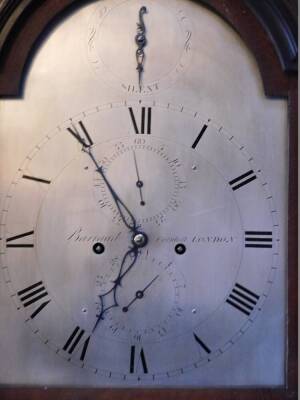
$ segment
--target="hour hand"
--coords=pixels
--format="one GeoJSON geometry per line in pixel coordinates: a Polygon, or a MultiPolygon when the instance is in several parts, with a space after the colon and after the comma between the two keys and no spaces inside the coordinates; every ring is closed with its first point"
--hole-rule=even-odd
{"type": "Polygon", "coordinates": [[[126,252],[122,260],[118,275],[116,279],[112,283],[112,287],[108,291],[103,294],[99,295],[100,305],[100,311],[95,324],[93,328],[93,332],[95,331],[101,320],[103,320],[106,313],[111,309],[119,306],[117,298],[117,289],[121,286],[123,278],[125,277],[132,268],[137,260],[138,252],[138,247],[134,246],[126,252]],[[126,263],[128,259],[130,259],[129,266],[125,268],[126,263]]]}
{"type": "Polygon", "coordinates": [[[134,150],[133,149],[133,154],[135,167],[137,178],[136,185],[139,190],[140,196],[140,205],[143,206],[146,204],[143,197],[143,193],[142,189],[144,185],[143,181],[141,180],[139,171],[137,161],[136,154],[134,150]]]}
{"type": "Polygon", "coordinates": [[[144,14],[148,12],[145,6],[144,6],[140,8],[139,13],[139,21],[137,25],[137,33],[135,37],[135,41],[137,45],[136,55],[137,67],[139,82],[139,86],[141,92],[142,82],[142,76],[144,69],[145,54],[144,49],[147,44],[146,33],[146,29],[144,21],[144,14]]]}

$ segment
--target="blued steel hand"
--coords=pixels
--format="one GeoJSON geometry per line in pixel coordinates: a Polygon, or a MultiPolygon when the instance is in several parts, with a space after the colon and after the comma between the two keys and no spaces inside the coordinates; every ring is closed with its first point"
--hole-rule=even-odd
{"type": "MultiPolygon", "coordinates": [[[[138,255],[138,246],[134,244],[125,254],[121,263],[120,269],[117,277],[113,284],[112,288],[105,293],[99,296],[100,302],[100,312],[98,316],[95,324],[92,331],[94,332],[98,325],[99,325],[100,321],[104,319],[104,315],[108,310],[119,306],[117,299],[117,289],[121,284],[122,280],[127,273],[131,270],[135,263],[137,259],[138,255]],[[132,254],[133,258],[130,263],[130,264],[124,272],[123,271],[126,261],[132,254]],[[108,305],[105,304],[105,298],[110,297],[108,296],[112,296],[112,304],[108,305]]],[[[138,233],[138,229],[135,218],[126,206],[118,196],[107,179],[104,173],[102,167],[98,163],[95,158],[90,147],[82,149],[90,156],[96,167],[96,169],[102,177],[108,188],[114,200],[120,215],[124,223],[129,230],[136,234],[138,233]],[[130,222],[126,221],[129,219],[130,222]]]]}
{"type": "Polygon", "coordinates": [[[123,202],[119,197],[104,174],[103,167],[99,165],[94,156],[92,152],[93,141],[82,121],[80,121],[79,125],[85,136],[85,138],[81,137],[78,130],[72,122],[72,127],[66,128],[72,135],[82,146],[82,151],[89,155],[96,167],[96,171],[100,174],[110,192],[118,210],[122,220],[128,229],[134,233],[134,234],[138,232],[138,229],[135,218],[123,202]],[[128,223],[127,218],[129,221],[128,223]]]}
{"type": "Polygon", "coordinates": [[[111,185],[105,174],[104,175],[103,167],[99,165],[94,156],[92,150],[93,142],[82,122],[81,121],[80,125],[88,141],[81,137],[78,131],[74,125],[70,128],[67,129],[79,142],[82,146],[82,150],[90,157],[96,167],[96,171],[100,174],[112,196],[122,220],[126,227],[133,233],[132,246],[125,254],[122,260],[119,272],[116,280],[112,282],[113,284],[111,289],[99,297],[101,305],[101,309],[98,317],[93,329],[94,332],[100,321],[104,319],[104,314],[111,308],[119,306],[117,299],[117,289],[121,284],[123,277],[132,269],[137,259],[140,246],[143,247],[147,244],[147,236],[139,231],[136,221],[133,215],[117,194],[111,185]],[[104,298],[110,295],[111,293],[113,298],[113,302],[110,306],[105,306],[104,298]],[[123,271],[126,261],[129,256],[132,256],[131,262],[125,271],[123,271]]]}
{"type": "Polygon", "coordinates": [[[147,8],[144,6],[140,8],[139,13],[139,23],[137,23],[137,33],[135,37],[135,41],[138,47],[137,51],[136,49],[136,54],[137,68],[139,80],[139,86],[141,92],[142,84],[142,75],[144,70],[144,66],[145,56],[144,49],[147,44],[146,33],[146,29],[143,17],[146,12],[147,14],[147,8]]]}
{"type": "Polygon", "coordinates": [[[120,269],[117,278],[113,282],[112,288],[105,293],[99,296],[101,309],[94,326],[92,332],[94,332],[98,325],[100,321],[104,319],[104,315],[109,309],[120,306],[117,300],[117,289],[121,284],[122,280],[127,273],[131,270],[137,259],[138,253],[138,247],[134,246],[126,252],[121,263],[120,269]],[[128,257],[132,256],[130,255],[134,256],[126,270],[123,273],[124,266],[128,257]],[[109,296],[111,295],[113,301],[111,305],[105,305],[105,298],[109,296]]]}
{"type": "Polygon", "coordinates": [[[140,199],[141,199],[140,203],[143,207],[146,204],[143,198],[142,188],[144,184],[143,185],[143,181],[141,181],[139,173],[137,161],[135,151],[133,151],[134,160],[137,177],[137,180],[136,185],[139,190],[140,195],[140,199]]]}
{"type": "Polygon", "coordinates": [[[138,232],[138,227],[135,219],[133,215],[128,208],[119,197],[111,185],[103,171],[103,167],[99,165],[94,156],[92,152],[91,147],[83,147],[82,150],[89,155],[96,167],[96,171],[100,174],[112,196],[122,220],[126,227],[135,234],[138,232]]]}
{"type": "Polygon", "coordinates": [[[158,279],[159,275],[157,275],[144,289],[140,290],[137,291],[134,298],[133,299],[128,305],[122,308],[123,313],[124,312],[128,312],[129,309],[134,302],[138,299],[142,299],[144,296],[145,291],[153,284],[156,279],[158,279]]]}

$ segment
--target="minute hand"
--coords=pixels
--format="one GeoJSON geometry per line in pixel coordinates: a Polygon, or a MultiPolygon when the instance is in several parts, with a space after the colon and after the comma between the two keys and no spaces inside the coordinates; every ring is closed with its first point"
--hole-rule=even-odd
{"type": "Polygon", "coordinates": [[[99,165],[94,156],[92,152],[91,147],[83,147],[83,151],[89,155],[96,167],[96,171],[100,174],[112,196],[122,220],[125,225],[128,229],[134,233],[138,233],[138,227],[135,219],[132,213],[119,197],[111,185],[103,171],[103,167],[99,165]]]}
{"type": "Polygon", "coordinates": [[[134,233],[138,233],[138,228],[134,217],[127,207],[122,201],[114,190],[110,183],[106,177],[103,171],[103,167],[99,165],[94,156],[92,152],[93,141],[85,127],[82,121],[80,121],[79,125],[84,134],[85,138],[81,136],[77,128],[73,125],[67,129],[72,136],[82,145],[82,151],[89,155],[96,167],[97,172],[100,174],[110,192],[115,203],[122,220],[127,228],[134,233]]]}

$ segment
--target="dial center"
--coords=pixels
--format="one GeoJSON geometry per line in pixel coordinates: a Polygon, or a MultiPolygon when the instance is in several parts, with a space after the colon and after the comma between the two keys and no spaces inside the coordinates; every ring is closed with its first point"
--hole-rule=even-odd
{"type": "Polygon", "coordinates": [[[146,234],[139,232],[134,235],[132,240],[133,244],[140,248],[145,247],[148,241],[148,238],[146,234]]]}

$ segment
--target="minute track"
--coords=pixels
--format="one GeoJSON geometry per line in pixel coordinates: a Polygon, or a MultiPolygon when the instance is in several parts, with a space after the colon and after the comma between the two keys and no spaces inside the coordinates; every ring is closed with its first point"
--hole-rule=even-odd
{"type": "MultiPolygon", "coordinates": [[[[23,224],[20,229],[6,224],[3,244],[34,244],[35,251],[7,249],[7,254],[18,254],[31,257],[36,253],[41,257],[40,248],[47,249],[48,260],[53,259],[51,265],[40,263],[46,288],[54,295],[52,303],[44,304],[49,300],[46,296],[21,309],[29,318],[29,323],[39,328],[42,335],[69,361],[86,369],[92,368],[99,377],[106,368],[114,380],[119,370],[126,378],[127,382],[146,379],[160,380],[162,376],[171,378],[173,370],[167,365],[177,359],[170,349],[177,348],[179,353],[178,366],[188,365],[184,373],[195,365],[213,360],[226,347],[217,343],[211,332],[215,323],[225,318],[229,321],[227,328],[233,331],[221,337],[234,343],[242,321],[249,324],[260,311],[267,289],[251,277],[266,275],[270,263],[248,264],[256,249],[245,245],[272,245],[275,249],[265,248],[259,251],[262,261],[277,252],[277,227],[259,209],[256,219],[252,209],[244,206],[249,194],[254,198],[260,190],[264,191],[266,187],[261,185],[265,180],[250,158],[240,161],[244,151],[234,151],[235,142],[211,123],[193,149],[196,137],[192,132],[201,132],[207,118],[190,116],[185,109],[147,104],[128,104],[122,106],[91,110],[72,119],[86,146],[67,130],[68,121],[62,124],[54,135],[36,152],[38,160],[42,160],[41,151],[53,158],[48,149],[64,152],[72,157],[61,164],[63,169],[52,170],[39,168],[34,156],[20,169],[16,187],[17,192],[32,190],[34,195],[40,193],[44,199],[37,223],[23,224]],[[130,105],[138,118],[139,107],[155,107],[155,134],[147,136],[145,122],[143,135],[135,133],[128,112],[130,105]],[[62,321],[62,334],[58,341],[39,324],[48,321],[48,316],[62,321]],[[146,227],[149,241],[145,250],[135,247],[133,241],[134,232],[139,233],[141,224],[146,227]],[[153,218],[166,207],[175,192],[176,196],[173,209],[165,213],[165,222],[157,226],[153,218]],[[170,125],[186,132],[186,136],[170,132],[160,126],[165,113],[169,117],[170,125]],[[67,230],[56,229],[55,240],[42,235],[54,226],[59,227],[63,221],[72,221],[67,230]],[[249,179],[253,174],[243,177],[246,171],[256,171],[256,180],[235,190],[228,184],[236,176],[233,187],[249,179]],[[72,321],[56,311],[57,306],[69,304],[76,319],[72,321]],[[111,365],[108,353],[110,343],[116,343],[115,350],[120,366],[111,365]],[[224,158],[231,154],[228,169],[222,168],[224,160],[213,151],[218,146],[224,150],[224,158]],[[46,178],[52,185],[35,182],[23,178],[24,170],[29,176],[46,178]],[[139,207],[138,181],[143,182],[142,191],[147,203],[146,207],[139,207]],[[234,282],[244,282],[259,299],[234,286],[234,282]],[[133,373],[129,373],[131,346],[135,346],[135,361],[133,373]],[[159,277],[142,299],[143,288],[158,274],[159,277]],[[126,128],[126,133],[117,130],[117,111],[126,128]],[[140,349],[143,349],[149,373],[145,375],[140,349]],[[239,265],[251,279],[244,281],[239,274],[239,265]],[[108,133],[103,120],[116,123],[108,133]],[[94,251],[93,246],[101,243],[106,251],[94,251]],[[29,233],[32,226],[35,234],[17,238],[22,232],[29,233]],[[93,144],[87,138],[78,121],[82,122],[93,144]],[[58,203],[56,193],[60,199],[71,199],[63,205],[58,203]],[[174,267],[167,268],[165,262],[174,260],[174,267]],[[62,287],[65,277],[69,275],[73,278],[62,287]],[[216,282],[212,277],[221,275],[223,280],[216,282]],[[138,164],[138,176],[136,171],[133,150],[138,164]],[[132,215],[134,223],[122,204],[121,200],[132,215]],[[248,266],[238,258],[243,254],[248,266]],[[124,313],[121,308],[129,305],[129,311],[124,313]],[[185,252],[176,252],[180,246],[185,248],[185,252]],[[108,365],[103,365],[101,352],[108,365]],[[67,250],[63,245],[67,236],[67,250]],[[162,372],[158,374],[158,361],[162,372]],[[157,261],[151,262],[154,253],[157,261]],[[148,253],[148,263],[143,261],[148,253]],[[74,187],[82,191],[72,192],[74,187]],[[137,300],[130,305],[135,295],[137,300]]],[[[269,195],[264,195],[261,202],[273,201],[269,195]]],[[[26,271],[27,265],[20,265],[17,271],[26,271]]],[[[30,282],[23,282],[17,288],[27,287],[30,282]]],[[[42,291],[31,296],[28,300],[35,299],[42,291]]]]}

